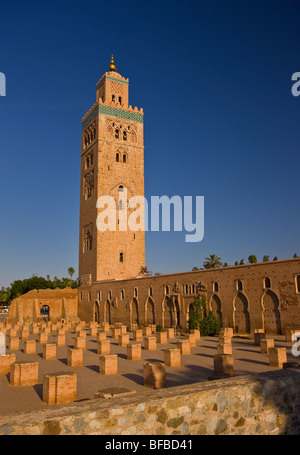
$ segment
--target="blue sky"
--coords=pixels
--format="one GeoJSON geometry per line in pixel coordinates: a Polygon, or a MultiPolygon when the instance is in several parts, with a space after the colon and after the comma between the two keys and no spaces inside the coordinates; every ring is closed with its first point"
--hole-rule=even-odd
{"type": "Polygon", "coordinates": [[[190,270],[194,266],[201,266],[205,257],[214,253],[230,264],[255,253],[260,261],[264,255],[284,259],[300,253],[299,235],[300,97],[291,96],[292,74],[300,70],[299,49],[299,2],[295,0],[207,1],[94,1],[11,1],[0,5],[0,72],[6,73],[7,97],[0,97],[1,163],[0,195],[1,211],[0,236],[0,286],[33,275],[67,276],[67,267],[73,266],[78,273],[78,251],[81,119],[95,102],[95,84],[107,69],[112,52],[119,72],[130,79],[130,105],[145,109],[145,192],[148,199],[153,195],[201,195],[205,197],[205,236],[201,243],[185,243],[185,233],[147,232],[146,237],[146,264],[152,272],[170,273],[190,270]]]}

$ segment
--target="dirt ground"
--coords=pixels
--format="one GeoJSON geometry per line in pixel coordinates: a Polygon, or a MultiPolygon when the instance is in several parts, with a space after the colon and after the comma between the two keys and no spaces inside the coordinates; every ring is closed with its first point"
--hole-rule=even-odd
{"type": "MultiPolygon", "coordinates": [[[[97,352],[97,346],[96,337],[87,336],[83,359],[84,367],[68,367],[67,362],[67,348],[74,346],[75,335],[73,330],[66,335],[66,346],[57,347],[57,360],[43,360],[42,355],[42,345],[37,342],[37,354],[30,355],[23,352],[25,341],[20,339],[20,351],[12,351],[7,348],[7,353],[16,353],[16,361],[39,361],[39,382],[36,386],[20,387],[12,387],[9,382],[9,375],[0,375],[0,415],[4,415],[48,407],[42,400],[43,376],[48,373],[61,372],[77,372],[77,401],[94,398],[94,394],[103,389],[114,387],[120,387],[135,390],[137,394],[142,394],[144,390],[143,381],[143,361],[164,361],[164,349],[177,347],[177,341],[184,337],[176,337],[168,340],[168,344],[157,344],[157,351],[148,351],[143,348],[143,342],[139,342],[142,346],[142,361],[131,361],[126,358],[127,348],[119,346],[116,340],[108,332],[107,337],[111,342],[111,354],[118,354],[118,375],[106,376],[99,373],[99,356],[97,352]]],[[[191,355],[181,355],[181,367],[175,368],[166,367],[166,388],[174,387],[179,385],[196,383],[206,381],[213,373],[213,356],[216,352],[218,341],[217,337],[204,337],[197,341],[197,346],[191,348],[191,355]]],[[[268,356],[260,353],[260,348],[254,345],[253,340],[241,338],[232,338],[235,375],[252,374],[276,370],[268,365],[268,356]]],[[[291,343],[285,342],[284,337],[276,335],[275,340],[275,347],[286,347],[288,360],[299,360],[291,355],[291,343]]],[[[49,337],[48,343],[55,343],[55,335],[53,332],[49,337]]],[[[29,338],[37,341],[38,335],[30,334],[29,338]]],[[[130,342],[132,342],[132,333],[130,333],[130,342]]]]}

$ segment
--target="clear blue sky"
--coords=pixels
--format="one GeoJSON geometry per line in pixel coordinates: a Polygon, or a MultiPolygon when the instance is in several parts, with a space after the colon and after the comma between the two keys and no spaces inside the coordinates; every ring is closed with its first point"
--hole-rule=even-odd
{"type": "Polygon", "coordinates": [[[119,72],[130,79],[130,105],[145,109],[145,195],[203,195],[205,199],[205,236],[201,243],[184,243],[184,233],[146,233],[146,262],[150,271],[164,273],[186,271],[202,265],[204,257],[214,252],[230,264],[255,253],[260,261],[263,255],[284,259],[300,252],[299,231],[300,99],[291,95],[292,74],[300,70],[299,43],[300,3],[296,0],[270,0],[150,1],[27,1],[11,1],[0,5],[0,69],[7,77],[7,96],[0,99],[1,163],[0,195],[1,211],[0,236],[0,286],[33,275],[67,276],[67,267],[73,266],[78,274],[78,247],[81,125],[82,117],[94,103],[96,83],[107,69],[112,52],[119,72]]]}

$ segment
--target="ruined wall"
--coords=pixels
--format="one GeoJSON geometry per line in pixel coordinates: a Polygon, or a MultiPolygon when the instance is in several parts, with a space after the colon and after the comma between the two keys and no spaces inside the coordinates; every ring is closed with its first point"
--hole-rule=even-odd
{"type": "Polygon", "coordinates": [[[250,333],[259,328],[265,328],[268,333],[284,334],[286,329],[291,328],[299,329],[300,323],[300,290],[297,285],[297,276],[300,276],[300,258],[255,264],[250,264],[232,267],[157,276],[114,281],[114,280],[97,282],[87,287],[78,288],[79,296],[78,314],[81,319],[105,321],[112,323],[116,322],[146,324],[151,323],[160,324],[165,327],[180,325],[184,327],[188,319],[190,306],[194,303],[196,296],[204,295],[208,298],[210,308],[217,316],[221,317],[225,326],[234,327],[237,332],[250,333]]]}
{"type": "Polygon", "coordinates": [[[0,434],[10,435],[31,434],[39,435],[70,434],[131,435],[173,435],[256,434],[300,434],[299,416],[300,410],[300,371],[295,369],[261,374],[256,377],[244,376],[159,390],[146,389],[142,396],[139,395],[108,400],[98,399],[61,406],[48,407],[44,410],[3,417],[0,418],[0,434]]]}
{"type": "Polygon", "coordinates": [[[64,289],[59,289],[33,290],[15,299],[11,302],[9,316],[10,320],[14,322],[35,322],[40,319],[41,316],[40,311],[43,306],[47,305],[50,309],[49,318],[54,321],[62,318],[71,321],[78,319],[77,312],[78,314],[78,293],[77,289],[66,288],[64,289]]]}

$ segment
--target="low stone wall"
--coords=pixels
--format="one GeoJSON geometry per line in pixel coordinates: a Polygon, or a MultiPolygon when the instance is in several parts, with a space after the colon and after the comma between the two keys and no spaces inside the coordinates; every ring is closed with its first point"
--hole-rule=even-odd
{"type": "Polygon", "coordinates": [[[88,400],[61,406],[45,406],[45,410],[0,417],[0,434],[24,435],[91,434],[114,435],[183,435],[246,434],[300,434],[300,369],[285,369],[253,376],[244,376],[159,390],[145,389],[145,393],[121,398],[88,400]]]}

